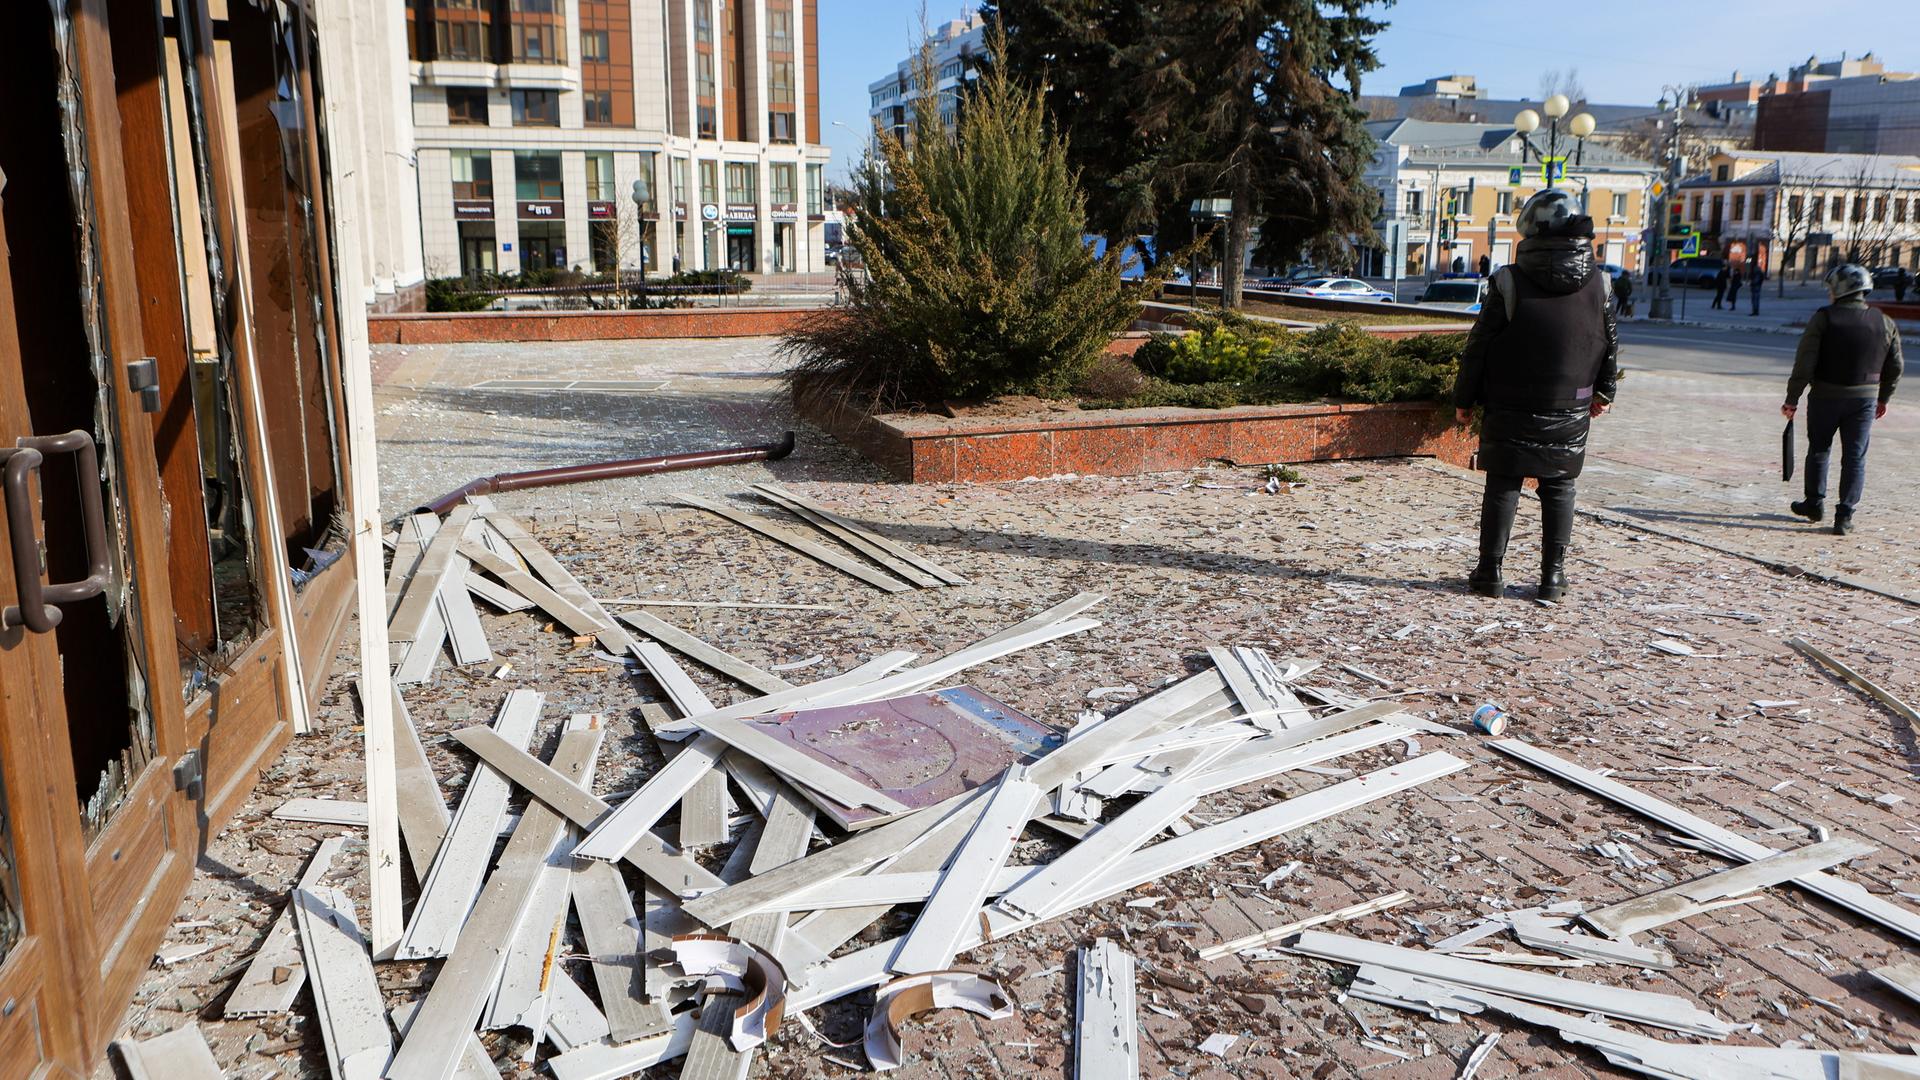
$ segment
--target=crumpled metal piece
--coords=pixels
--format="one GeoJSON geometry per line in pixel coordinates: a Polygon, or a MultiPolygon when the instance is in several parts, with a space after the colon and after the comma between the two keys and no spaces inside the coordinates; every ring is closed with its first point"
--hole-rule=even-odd
{"type": "Polygon", "coordinates": [[[716,934],[691,934],[674,937],[671,947],[676,963],[686,975],[705,980],[706,1001],[718,994],[744,996],[745,1000],[735,1009],[728,1042],[735,1051],[745,1051],[761,1045],[778,1028],[783,1018],[788,980],[782,965],[763,950],[734,938],[716,934]]]}
{"type": "Polygon", "coordinates": [[[1012,1002],[997,983],[975,973],[963,971],[939,971],[905,976],[881,986],[866,1029],[864,1044],[871,1067],[878,1072],[899,1067],[904,1054],[899,1027],[908,1019],[934,1009],[961,1008],[990,1019],[1002,1019],[1012,1014],[1012,1002]]]}

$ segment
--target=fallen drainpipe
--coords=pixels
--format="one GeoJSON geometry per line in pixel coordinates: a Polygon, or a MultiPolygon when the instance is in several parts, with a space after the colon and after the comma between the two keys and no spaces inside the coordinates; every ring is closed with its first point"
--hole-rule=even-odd
{"type": "Polygon", "coordinates": [[[780,442],[773,444],[591,463],[538,470],[504,473],[475,479],[427,504],[416,509],[416,513],[430,512],[443,515],[470,497],[534,488],[735,464],[761,460],[775,461],[788,457],[795,448],[795,433],[788,430],[780,442]]]}

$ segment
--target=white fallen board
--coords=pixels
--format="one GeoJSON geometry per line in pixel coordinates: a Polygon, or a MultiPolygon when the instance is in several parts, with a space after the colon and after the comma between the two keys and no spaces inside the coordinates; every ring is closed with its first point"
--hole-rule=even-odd
{"type": "Polygon", "coordinates": [[[1857,839],[1841,837],[1772,855],[1740,866],[1582,914],[1582,920],[1599,931],[1616,938],[1626,938],[1698,912],[1706,904],[1780,884],[1811,871],[1821,870],[1870,853],[1877,849],[1857,839]]]}
{"type": "Polygon", "coordinates": [[[455,552],[454,565],[450,568],[435,600],[447,629],[448,642],[456,664],[463,665],[483,663],[492,659],[492,651],[478,617],[467,582],[469,575],[469,562],[455,552]]]}
{"type": "Polygon", "coordinates": [[[1312,927],[1331,923],[1348,921],[1395,907],[1412,899],[1412,893],[1402,890],[1339,909],[1310,916],[1212,946],[1197,951],[1198,959],[1208,961],[1270,945],[1312,927]]]}
{"type": "Polygon", "coordinates": [[[1309,929],[1290,947],[1296,953],[1356,965],[1371,965],[1398,971],[1440,983],[1456,984],[1583,1013],[1592,1012],[1708,1038],[1724,1038],[1735,1030],[1734,1026],[1676,996],[1587,982],[1360,939],[1309,929]]]}
{"type": "Polygon", "coordinates": [[[475,541],[462,541],[458,548],[459,553],[539,608],[575,634],[597,636],[608,629],[514,562],[475,541]]]}
{"type": "Polygon", "coordinates": [[[653,772],[637,791],[609,814],[571,851],[574,858],[610,860],[621,858],[633,844],[641,841],[660,820],[680,802],[702,777],[711,774],[728,745],[717,738],[703,735],[687,744],[661,767],[653,772]]]}
{"type": "Polygon", "coordinates": [[[650,614],[635,611],[623,613],[620,619],[654,641],[736,681],[766,694],[775,693],[793,688],[793,684],[742,660],[671,624],[650,614]]]}
{"type": "Polygon", "coordinates": [[[889,966],[897,974],[915,974],[948,969],[969,922],[975,922],[991,882],[1005,863],[1047,791],[1030,780],[1026,766],[1010,765],[988,800],[981,817],[953,857],[942,880],[928,900],[889,966]]]}
{"type": "Polygon", "coordinates": [[[316,884],[294,888],[291,901],[332,1080],[375,1080],[383,1075],[393,1054],[393,1041],[365,938],[358,927],[351,898],[336,888],[316,884]]]}
{"type": "Polygon", "coordinates": [[[1097,938],[1092,946],[1079,949],[1074,1045],[1074,1077],[1078,1080],[1135,1080],[1139,1075],[1139,1023],[1135,997],[1135,958],[1109,938],[1097,938]]]}
{"type": "MultiPolygon", "coordinates": [[[[914,659],[916,654],[903,651],[887,653],[843,674],[731,705],[715,711],[711,716],[744,717],[770,714],[810,705],[843,703],[840,692],[874,683],[914,659]]],[[[700,733],[699,715],[691,715],[656,727],[655,734],[666,739],[700,733]]]]}
{"type": "Polygon", "coordinates": [[[417,882],[424,879],[436,856],[452,820],[444,796],[398,687],[391,692],[394,737],[396,802],[402,836],[417,882]]]}
{"type": "Polygon", "coordinates": [[[429,610],[414,638],[408,641],[395,641],[390,644],[390,655],[393,659],[392,683],[396,685],[414,685],[428,681],[441,656],[447,637],[447,625],[440,609],[436,603],[429,610]]]}
{"type": "Polygon", "coordinates": [[[416,640],[430,610],[434,608],[442,586],[456,564],[456,550],[461,540],[461,534],[473,514],[471,506],[460,506],[451,511],[444,523],[427,543],[420,561],[405,588],[400,602],[389,624],[389,639],[396,641],[416,640]]]}
{"type": "MultiPolygon", "coordinates": [[[[509,781],[483,762],[475,766],[443,841],[431,865],[396,954],[397,959],[421,959],[448,956],[483,886],[513,789],[509,781]]],[[[493,730],[514,747],[524,749],[531,740],[545,695],[535,691],[513,690],[504,699],[493,730]]]]}
{"type": "Polygon", "coordinates": [[[574,1048],[545,1062],[557,1080],[618,1080],[635,1075],[651,1067],[686,1055],[693,1039],[697,1024],[691,1011],[674,1016],[674,1027],[670,1032],[625,1045],[595,1044],[574,1048]]]}
{"type": "Polygon", "coordinates": [[[223,1015],[229,1019],[256,1017],[281,1013],[291,1009],[306,980],[305,965],[295,927],[293,907],[290,901],[281,910],[223,1007],[223,1015]]]}
{"type": "Polygon", "coordinates": [[[1574,933],[1549,924],[1536,917],[1516,917],[1509,920],[1512,932],[1520,944],[1568,956],[1606,963],[1623,964],[1654,970],[1670,970],[1678,965],[1673,955],[1666,950],[1608,938],[1574,933]]]}
{"type": "Polygon", "coordinates": [[[665,1031],[670,1021],[663,1007],[646,1001],[645,961],[640,918],[619,866],[605,862],[582,859],[574,864],[572,887],[574,905],[588,953],[593,957],[590,965],[613,1042],[624,1043],[665,1031]]]}
{"type": "MultiPolygon", "coordinates": [[[[501,1075],[477,1034],[471,1034],[453,1075],[453,1080],[501,1080],[501,1075]]],[[[419,1006],[419,1001],[409,1001],[395,1007],[389,1012],[394,1028],[404,1037],[419,1006]]]]}
{"type": "Polygon", "coordinates": [[[125,1066],[129,1080],[222,1080],[222,1073],[200,1029],[193,1023],[146,1040],[118,1039],[111,1044],[125,1066]]]}
{"type": "MultiPolygon", "coordinates": [[[[560,813],[577,826],[590,828],[611,810],[608,804],[517,747],[510,745],[489,728],[479,727],[456,730],[451,736],[544,805],[560,813]]],[[[671,890],[721,885],[720,879],[691,859],[683,857],[650,833],[640,838],[622,857],[651,879],[671,890]]]]}
{"type": "MultiPolygon", "coordinates": [[[[766,906],[760,913],[773,912],[797,913],[838,910],[860,907],[922,903],[931,895],[943,875],[940,870],[926,871],[879,872],[837,879],[784,897],[766,906]]],[[[999,895],[1043,868],[1037,865],[1013,865],[1002,868],[989,885],[988,895],[999,895]]]]}
{"type": "Polygon", "coordinates": [[[856,560],[781,527],[771,521],[741,512],[721,503],[688,494],[680,494],[675,497],[680,504],[709,511],[788,547],[793,550],[889,593],[910,591],[912,586],[856,560]]]}
{"type": "Polygon", "coordinates": [[[846,529],[858,533],[871,543],[885,550],[897,558],[913,565],[947,585],[968,585],[966,579],[859,523],[845,517],[814,501],[773,484],[755,484],[756,489],[779,497],[797,506],[802,507],[846,529]]]}
{"type": "MultiPolygon", "coordinates": [[[[1237,818],[1205,827],[1135,852],[1076,897],[1077,907],[1083,907],[1233,851],[1313,824],[1346,810],[1467,768],[1467,763],[1447,753],[1430,753],[1355,779],[1344,781],[1237,818]]],[[[889,963],[904,938],[893,938],[840,956],[809,973],[804,986],[790,988],[786,1008],[800,1011],[889,980],[889,963]]],[[[968,926],[960,942],[961,952],[1040,924],[1043,920],[982,921],[968,926]]]]}
{"type": "Polygon", "coordinates": [[[367,807],[364,801],[300,797],[286,800],[269,815],[277,820],[325,824],[363,828],[367,825],[367,807]]]}
{"type": "Polygon", "coordinates": [[[1920,1004],[1920,963],[1910,962],[1900,962],[1873,970],[1869,973],[1883,984],[1907,997],[1917,1004],[1920,1004]]]}
{"type": "MultiPolygon", "coordinates": [[[[1485,745],[1532,765],[1702,842],[1709,850],[1735,861],[1754,862],[1780,853],[1668,803],[1569,762],[1518,739],[1491,740],[1485,745]]],[[[1817,871],[1790,879],[1793,884],[1920,943],[1920,915],[1873,895],[1860,885],[1817,871]]]]}
{"type": "Polygon", "coordinates": [[[760,496],[772,504],[793,514],[832,538],[846,545],[891,573],[920,588],[936,588],[944,584],[941,580],[921,570],[917,566],[896,557],[882,546],[874,542],[864,530],[850,528],[779,493],[761,486],[760,496]]]}
{"type": "MultiPolygon", "coordinates": [[[[473,910],[464,930],[432,984],[408,1034],[393,1058],[389,1076],[406,1080],[449,1080],[496,984],[505,956],[505,945],[524,916],[545,857],[565,827],[566,819],[541,803],[530,803],[473,910]]],[[[581,777],[599,749],[604,729],[564,732],[554,755],[553,770],[570,781],[581,777]]]]}

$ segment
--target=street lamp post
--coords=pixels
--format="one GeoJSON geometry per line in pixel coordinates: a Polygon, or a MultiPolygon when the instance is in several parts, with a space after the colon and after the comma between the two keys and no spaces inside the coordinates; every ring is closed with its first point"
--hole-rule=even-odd
{"type": "Polygon", "coordinates": [[[1667,236],[1669,199],[1677,197],[1671,190],[1680,173],[1679,149],[1680,143],[1680,129],[1686,93],[1681,87],[1666,85],[1658,105],[1659,112],[1666,112],[1671,95],[1673,114],[1673,124],[1663,176],[1655,181],[1653,188],[1655,199],[1648,271],[1653,289],[1648,313],[1650,319],[1671,320],[1673,316],[1673,302],[1670,279],[1667,236]]]}
{"type": "MultiPolygon", "coordinates": [[[[1522,135],[1524,163],[1528,149],[1532,147],[1531,134],[1540,128],[1544,111],[1548,127],[1548,152],[1542,159],[1543,179],[1549,188],[1566,172],[1564,160],[1560,157],[1558,144],[1561,122],[1572,107],[1566,95],[1554,94],[1541,104],[1541,112],[1525,108],[1513,120],[1514,128],[1522,135]]],[[[1575,156],[1576,164],[1580,163],[1584,153],[1584,142],[1597,128],[1597,121],[1590,113],[1582,112],[1567,121],[1568,132],[1576,139],[1575,156]]]]}

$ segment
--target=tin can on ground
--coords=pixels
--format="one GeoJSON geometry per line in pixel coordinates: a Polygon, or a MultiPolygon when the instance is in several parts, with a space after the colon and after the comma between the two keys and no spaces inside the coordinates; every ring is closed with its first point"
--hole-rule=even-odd
{"type": "Polygon", "coordinates": [[[1477,708],[1473,714],[1472,719],[1475,727],[1488,735],[1499,736],[1504,734],[1508,726],[1509,718],[1498,706],[1488,703],[1477,708]]]}

